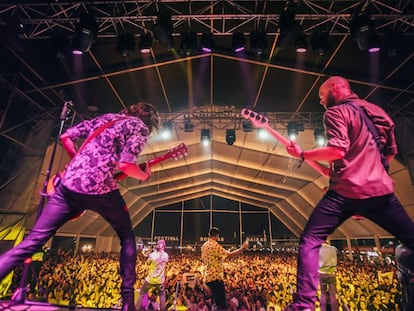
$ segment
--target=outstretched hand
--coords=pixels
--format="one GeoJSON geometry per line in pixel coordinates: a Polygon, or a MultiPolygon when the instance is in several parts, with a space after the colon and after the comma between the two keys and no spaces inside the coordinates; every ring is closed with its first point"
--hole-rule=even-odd
{"type": "Polygon", "coordinates": [[[292,156],[297,158],[301,158],[301,155],[303,151],[299,146],[298,144],[292,141],[291,141],[290,145],[286,146],[286,149],[288,153],[292,156]]]}

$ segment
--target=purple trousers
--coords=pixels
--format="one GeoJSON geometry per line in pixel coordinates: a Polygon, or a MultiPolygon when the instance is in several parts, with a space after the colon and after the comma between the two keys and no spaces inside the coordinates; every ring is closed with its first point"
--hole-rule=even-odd
{"type": "Polygon", "coordinates": [[[314,209],[308,221],[300,238],[297,269],[297,291],[293,295],[294,300],[293,305],[299,308],[309,308],[313,311],[316,297],[319,278],[318,267],[319,249],[321,245],[327,238],[331,234],[346,220],[354,215],[361,215],[382,227],[397,238],[410,249],[414,251],[414,223],[408,215],[399,201],[394,194],[364,199],[348,199],[332,191],[328,191],[314,209]]]}
{"type": "Polygon", "coordinates": [[[115,231],[120,239],[121,246],[120,263],[120,272],[122,280],[121,289],[122,298],[128,297],[134,294],[134,286],[136,279],[135,264],[136,266],[136,246],[135,237],[133,232],[128,210],[123,199],[118,190],[102,195],[89,195],[77,193],[69,190],[62,185],[58,185],[55,193],[49,200],[28,236],[20,243],[15,247],[0,256],[0,281],[15,267],[31,256],[45,244],[56,232],[59,228],[69,220],[84,210],[88,209],[96,212],[102,216],[112,227],[115,231]]]}

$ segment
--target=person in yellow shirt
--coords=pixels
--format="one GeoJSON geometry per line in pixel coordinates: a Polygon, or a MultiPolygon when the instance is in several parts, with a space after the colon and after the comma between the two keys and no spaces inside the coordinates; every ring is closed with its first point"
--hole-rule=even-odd
{"type": "Polygon", "coordinates": [[[281,311],[281,307],[279,305],[277,301],[276,293],[275,291],[271,291],[267,296],[267,304],[266,302],[267,311],[272,311],[270,310],[277,311],[281,311]]]}
{"type": "Polygon", "coordinates": [[[219,229],[216,227],[212,227],[209,231],[209,236],[207,241],[202,245],[201,252],[201,259],[205,265],[204,276],[204,283],[208,286],[216,306],[216,310],[227,310],[224,282],[224,272],[223,261],[228,257],[234,256],[239,254],[249,246],[248,241],[245,241],[239,249],[232,251],[225,250],[218,242],[219,236],[219,229]]]}

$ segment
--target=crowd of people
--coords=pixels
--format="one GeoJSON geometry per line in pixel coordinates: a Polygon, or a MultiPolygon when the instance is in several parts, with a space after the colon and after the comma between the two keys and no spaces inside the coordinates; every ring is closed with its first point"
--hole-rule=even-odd
{"type": "MultiPolygon", "coordinates": [[[[46,301],[52,304],[79,306],[94,308],[116,308],[121,306],[119,266],[119,253],[85,253],[75,256],[68,252],[60,251],[47,255],[40,271],[37,284],[28,295],[28,299],[46,301]]],[[[280,252],[272,254],[246,252],[236,257],[228,258],[224,263],[225,274],[224,281],[228,310],[283,310],[292,300],[292,295],[295,291],[296,271],[296,252],[280,252]]],[[[337,276],[337,294],[339,302],[339,310],[398,310],[401,293],[395,271],[396,267],[394,261],[351,260],[341,255],[338,259],[337,276]]],[[[203,280],[204,266],[199,252],[182,254],[178,252],[169,251],[170,255],[165,274],[166,310],[212,310],[211,294],[203,280]]],[[[148,273],[147,257],[139,253],[136,267],[137,279],[135,286],[136,299],[148,273]]],[[[159,304],[159,293],[150,291],[146,300],[154,296],[159,304]]]]}

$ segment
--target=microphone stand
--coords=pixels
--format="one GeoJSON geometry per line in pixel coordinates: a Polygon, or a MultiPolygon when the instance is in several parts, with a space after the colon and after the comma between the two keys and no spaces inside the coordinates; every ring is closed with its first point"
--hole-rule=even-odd
{"type": "MultiPolygon", "coordinates": [[[[73,106],[73,101],[65,100],[60,116],[60,125],[58,134],[56,137],[53,147],[52,152],[46,173],[44,184],[42,189],[40,193],[40,199],[37,212],[36,221],[38,220],[40,216],[44,206],[46,199],[47,195],[47,188],[50,177],[53,164],[56,153],[57,147],[59,143],[59,139],[63,131],[64,124],[67,119],[69,111],[69,106],[73,106]]],[[[27,258],[24,262],[24,266],[19,286],[14,292],[11,298],[9,305],[14,306],[12,305],[24,304],[25,302],[27,291],[27,286],[26,281],[29,270],[29,267],[32,261],[32,258],[27,258]]]]}

